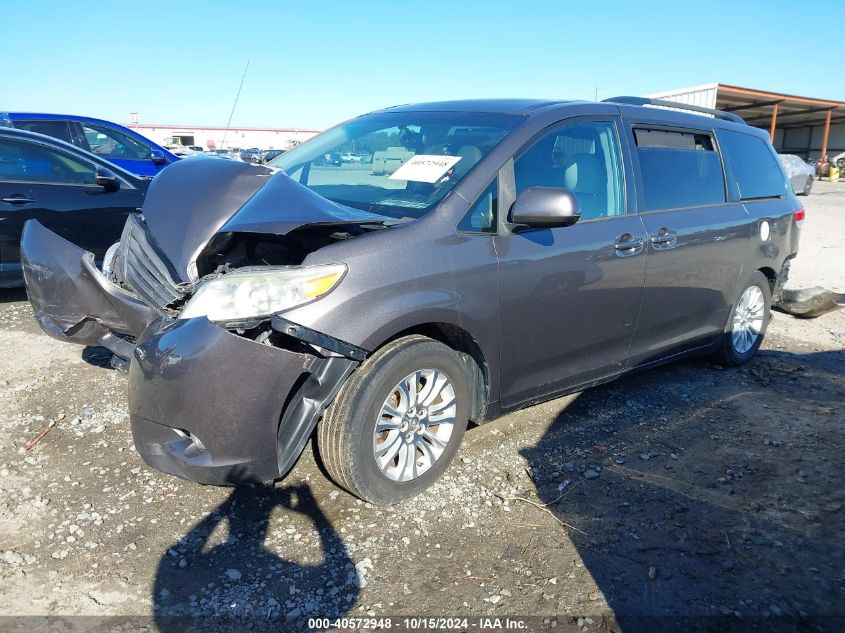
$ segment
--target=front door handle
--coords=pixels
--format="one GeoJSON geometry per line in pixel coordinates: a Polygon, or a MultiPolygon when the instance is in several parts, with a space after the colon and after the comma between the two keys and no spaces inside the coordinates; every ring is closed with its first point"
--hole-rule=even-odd
{"type": "Polygon", "coordinates": [[[0,201],[10,204],[26,204],[35,202],[35,200],[21,195],[14,195],[2,198],[0,201]]]}
{"type": "Polygon", "coordinates": [[[626,233],[616,239],[614,246],[617,255],[621,257],[633,256],[642,252],[644,245],[644,240],[629,233],[626,233]]]}
{"type": "Polygon", "coordinates": [[[650,237],[650,242],[654,245],[661,248],[673,248],[677,243],[677,233],[673,230],[663,227],[658,230],[658,232],[650,237]]]}

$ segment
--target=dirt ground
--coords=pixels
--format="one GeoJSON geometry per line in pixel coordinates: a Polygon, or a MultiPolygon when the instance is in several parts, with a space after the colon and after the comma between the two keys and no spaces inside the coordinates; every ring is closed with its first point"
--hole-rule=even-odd
{"type": "MultiPolygon", "coordinates": [[[[393,629],[483,630],[486,617],[511,618],[526,630],[679,631],[684,630],[845,631],[845,311],[803,321],[776,312],[760,356],[745,368],[728,371],[704,359],[686,361],[634,375],[584,393],[529,408],[469,431],[453,467],[429,492],[396,508],[377,508],[354,499],[327,481],[309,449],[288,478],[272,487],[213,488],[196,485],[147,469],[133,451],[125,397],[125,377],[108,367],[109,353],[56,342],[38,331],[22,291],[0,293],[0,617],[0,630],[207,630],[221,628],[312,630],[308,617],[391,618],[393,629]],[[453,623],[405,622],[403,616],[460,618],[453,623]],[[29,452],[24,446],[49,426],[49,433],[29,452]]],[[[845,225],[845,187],[821,183],[807,200],[804,243],[790,284],[844,281],[841,238],[845,225]]]]}

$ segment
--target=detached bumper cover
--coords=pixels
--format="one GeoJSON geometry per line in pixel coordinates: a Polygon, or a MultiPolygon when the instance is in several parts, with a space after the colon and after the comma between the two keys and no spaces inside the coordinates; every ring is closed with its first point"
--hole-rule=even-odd
{"type": "Polygon", "coordinates": [[[34,309],[36,319],[43,330],[56,339],[85,345],[104,346],[122,358],[129,358],[133,345],[114,335],[113,331],[137,337],[159,314],[124,290],[108,281],[96,266],[93,254],[74,245],[47,229],[35,220],[29,220],[24,227],[21,244],[22,266],[29,299],[34,309]]]}

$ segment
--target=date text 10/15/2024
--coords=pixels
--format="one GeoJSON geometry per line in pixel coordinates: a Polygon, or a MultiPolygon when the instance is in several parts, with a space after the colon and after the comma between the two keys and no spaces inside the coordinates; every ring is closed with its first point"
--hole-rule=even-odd
{"type": "MultiPolygon", "coordinates": [[[[527,619],[505,617],[493,617],[471,618],[459,617],[455,618],[441,617],[408,617],[396,618],[386,617],[360,618],[309,618],[307,624],[310,630],[346,629],[365,630],[423,630],[439,631],[454,630],[528,630],[529,626],[527,619]]],[[[551,621],[546,620],[544,624],[554,626],[551,621]]]]}

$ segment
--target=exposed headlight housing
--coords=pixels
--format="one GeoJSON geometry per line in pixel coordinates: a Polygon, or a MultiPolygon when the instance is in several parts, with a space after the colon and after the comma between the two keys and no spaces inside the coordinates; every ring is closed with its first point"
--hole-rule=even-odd
{"type": "Polygon", "coordinates": [[[180,314],[179,319],[187,319],[205,315],[209,320],[217,322],[232,322],[265,317],[318,299],[334,288],[346,272],[346,266],[342,264],[303,267],[272,267],[234,271],[201,283],[180,314]]]}

